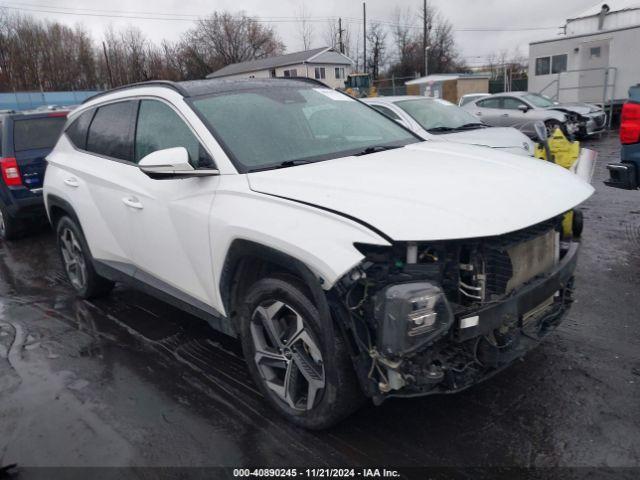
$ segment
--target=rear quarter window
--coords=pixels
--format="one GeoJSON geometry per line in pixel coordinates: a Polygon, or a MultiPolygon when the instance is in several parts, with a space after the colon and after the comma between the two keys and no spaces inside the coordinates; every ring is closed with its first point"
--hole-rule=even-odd
{"type": "Polygon", "coordinates": [[[66,130],[65,132],[70,140],[77,148],[86,149],[88,129],[95,112],[94,108],[83,113],[74,120],[66,130]]]}
{"type": "Polygon", "coordinates": [[[25,151],[25,150],[53,148],[59,137],[66,122],[66,117],[62,116],[50,117],[19,119],[14,120],[13,132],[14,150],[17,151],[25,151]]]}

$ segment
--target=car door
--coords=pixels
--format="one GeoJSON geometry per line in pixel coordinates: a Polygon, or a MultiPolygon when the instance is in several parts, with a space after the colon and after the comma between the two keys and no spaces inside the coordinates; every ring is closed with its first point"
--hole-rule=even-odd
{"type": "Polygon", "coordinates": [[[133,153],[133,131],[138,101],[128,100],[109,103],[83,113],[75,120],[66,131],[67,137],[77,149],[69,156],[71,161],[65,162],[62,182],[65,193],[76,212],[93,257],[126,274],[133,275],[131,243],[130,220],[124,207],[122,199],[128,195],[137,169],[131,161],[133,153]]]}
{"type": "MultiPolygon", "coordinates": [[[[209,214],[219,180],[218,176],[154,179],[136,168],[135,185],[129,198],[128,209],[132,219],[131,234],[137,279],[173,297],[205,309],[214,302],[215,289],[213,283],[211,251],[209,241],[209,214]]],[[[186,121],[172,105],[157,99],[141,99],[139,109],[135,136],[134,159],[135,164],[154,151],[181,146],[187,149],[193,168],[215,168],[211,156],[186,121]]]]}
{"type": "Polygon", "coordinates": [[[525,111],[521,110],[522,107],[530,108],[527,104],[518,98],[504,96],[502,99],[501,107],[503,112],[500,117],[499,126],[509,127],[513,127],[521,130],[523,126],[530,122],[529,110],[525,111]]]}
{"type": "Polygon", "coordinates": [[[500,97],[489,97],[491,98],[482,99],[476,102],[473,106],[465,107],[483,122],[491,126],[500,126],[501,117],[503,113],[500,107],[501,103],[500,97]]]}

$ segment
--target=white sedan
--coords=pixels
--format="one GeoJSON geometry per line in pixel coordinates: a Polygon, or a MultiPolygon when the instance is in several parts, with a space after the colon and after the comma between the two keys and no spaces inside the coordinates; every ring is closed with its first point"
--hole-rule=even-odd
{"type": "Polygon", "coordinates": [[[408,128],[426,140],[440,140],[475,145],[485,146],[524,156],[533,156],[535,148],[533,141],[516,129],[508,127],[489,127],[469,112],[446,100],[420,96],[391,96],[387,97],[373,97],[362,100],[375,109],[408,128]]]}

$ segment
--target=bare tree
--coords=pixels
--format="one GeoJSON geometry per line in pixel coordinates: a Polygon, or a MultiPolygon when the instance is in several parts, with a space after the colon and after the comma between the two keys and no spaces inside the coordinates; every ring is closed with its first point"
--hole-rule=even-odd
{"type": "Polygon", "coordinates": [[[268,57],[284,53],[284,46],[273,29],[257,22],[243,13],[235,15],[227,12],[216,13],[209,17],[198,21],[195,28],[186,33],[182,41],[183,50],[192,66],[208,70],[204,74],[212,72],[229,64],[268,57]]]}
{"type": "Polygon", "coordinates": [[[372,75],[374,79],[378,78],[385,60],[386,50],[386,40],[387,32],[381,24],[377,23],[372,23],[367,30],[367,40],[369,48],[369,55],[367,60],[368,70],[372,75]]]}
{"type": "Polygon", "coordinates": [[[346,22],[342,22],[342,35],[340,35],[340,24],[338,20],[331,20],[327,22],[323,35],[324,44],[340,51],[340,37],[342,40],[343,53],[349,57],[351,57],[351,52],[354,50],[352,45],[351,32],[346,22]]]}
{"type": "Polygon", "coordinates": [[[302,45],[304,50],[309,50],[313,44],[314,28],[308,17],[308,13],[306,7],[305,0],[301,0],[299,11],[299,16],[300,20],[299,25],[299,33],[302,45]]]}

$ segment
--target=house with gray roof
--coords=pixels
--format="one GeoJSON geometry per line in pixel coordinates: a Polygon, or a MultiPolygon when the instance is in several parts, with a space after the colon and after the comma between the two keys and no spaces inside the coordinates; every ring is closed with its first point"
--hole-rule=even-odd
{"type": "Polygon", "coordinates": [[[283,55],[233,64],[228,65],[208,75],[207,78],[258,78],[281,77],[304,77],[317,79],[325,83],[332,88],[344,88],[346,77],[351,73],[354,63],[350,58],[331,47],[323,47],[304,51],[291,53],[283,55]]]}

